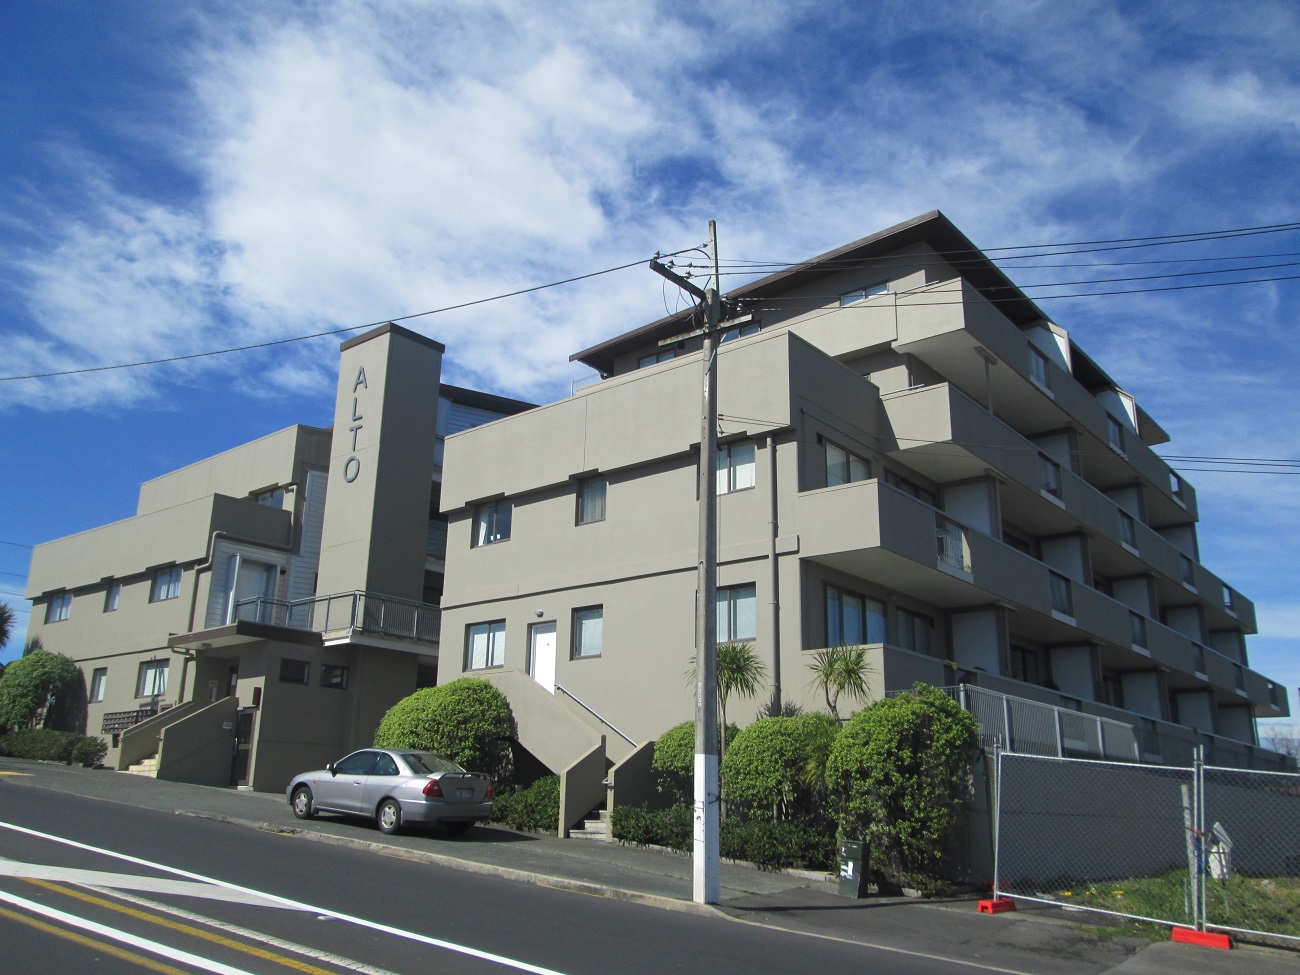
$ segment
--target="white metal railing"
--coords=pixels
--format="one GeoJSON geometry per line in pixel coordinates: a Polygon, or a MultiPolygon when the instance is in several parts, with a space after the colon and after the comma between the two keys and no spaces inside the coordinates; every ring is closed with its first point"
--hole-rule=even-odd
{"type": "Polygon", "coordinates": [[[556,684],[555,689],[563,693],[604,725],[612,730],[624,740],[635,747],[638,743],[620,730],[605,718],[567,689],[560,685],[556,684]]]}
{"type": "Polygon", "coordinates": [[[964,527],[940,514],[936,513],[936,530],[937,554],[939,561],[965,572],[970,572],[972,567],[967,531],[964,527]]]}
{"type": "Polygon", "coordinates": [[[361,591],[355,591],[290,601],[274,600],[258,597],[241,600],[235,605],[233,618],[322,633],[338,632],[351,630],[426,643],[437,643],[440,637],[441,609],[436,605],[361,591]]]}

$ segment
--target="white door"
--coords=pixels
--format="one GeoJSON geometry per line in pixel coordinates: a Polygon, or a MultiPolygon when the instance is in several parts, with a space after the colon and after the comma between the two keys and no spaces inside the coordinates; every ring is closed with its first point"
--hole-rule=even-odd
{"type": "Polygon", "coordinates": [[[528,671],[536,681],[553,694],[555,689],[556,639],[556,622],[533,624],[530,628],[530,642],[528,664],[528,671]]]}

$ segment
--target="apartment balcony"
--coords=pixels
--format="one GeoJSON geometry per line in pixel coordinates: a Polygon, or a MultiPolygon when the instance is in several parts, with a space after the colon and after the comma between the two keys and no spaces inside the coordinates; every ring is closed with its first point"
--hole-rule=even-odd
{"type": "Polygon", "coordinates": [[[440,636],[441,610],[439,606],[373,593],[355,591],[286,602],[258,597],[240,601],[235,605],[233,622],[247,621],[321,634],[326,643],[350,635],[371,635],[430,644],[437,644],[440,636]]]}

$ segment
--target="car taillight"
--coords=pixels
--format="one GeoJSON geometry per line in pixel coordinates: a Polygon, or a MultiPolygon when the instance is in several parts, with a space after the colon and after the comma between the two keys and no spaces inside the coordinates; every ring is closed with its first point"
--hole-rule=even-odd
{"type": "Polygon", "coordinates": [[[489,782],[486,789],[485,796],[486,799],[491,799],[494,794],[493,784],[489,782]]]}
{"type": "Polygon", "coordinates": [[[423,795],[427,797],[439,798],[443,798],[444,795],[438,781],[430,779],[422,789],[423,795]]]}

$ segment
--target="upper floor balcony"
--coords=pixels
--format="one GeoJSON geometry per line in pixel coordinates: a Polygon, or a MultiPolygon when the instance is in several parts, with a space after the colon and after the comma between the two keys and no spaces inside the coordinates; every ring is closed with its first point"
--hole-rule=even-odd
{"type": "Polygon", "coordinates": [[[355,591],[292,601],[286,601],[257,597],[241,600],[235,604],[231,622],[245,621],[296,630],[318,633],[326,643],[348,640],[356,636],[373,636],[425,644],[437,644],[440,638],[441,610],[439,606],[369,592],[355,591]]]}

